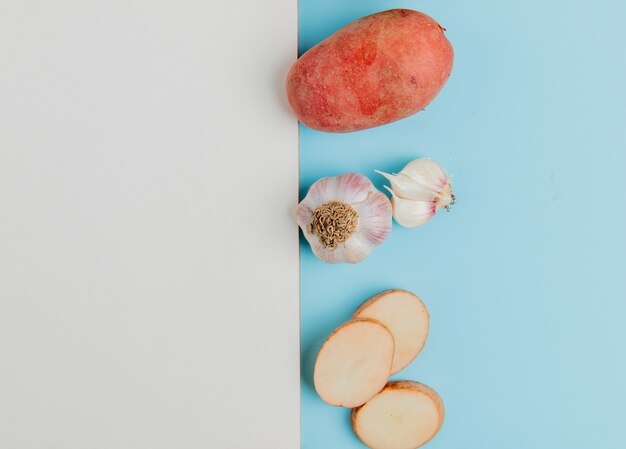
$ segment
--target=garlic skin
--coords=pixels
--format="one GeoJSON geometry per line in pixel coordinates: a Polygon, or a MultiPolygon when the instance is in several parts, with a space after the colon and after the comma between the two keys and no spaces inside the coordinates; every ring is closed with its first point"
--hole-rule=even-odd
{"type": "Polygon", "coordinates": [[[430,158],[420,158],[409,163],[397,174],[389,174],[379,171],[375,171],[390,180],[391,188],[384,186],[392,194],[393,216],[397,223],[402,226],[411,228],[423,225],[435,216],[438,210],[443,208],[447,210],[455,203],[456,199],[452,192],[451,178],[442,166],[430,158]]]}
{"type": "Polygon", "coordinates": [[[305,198],[298,205],[296,211],[296,220],[316,257],[328,263],[357,263],[365,259],[372,251],[377,246],[387,238],[392,229],[392,206],[387,196],[375,188],[367,177],[354,173],[348,173],[335,177],[321,178],[311,186],[305,198]]]}

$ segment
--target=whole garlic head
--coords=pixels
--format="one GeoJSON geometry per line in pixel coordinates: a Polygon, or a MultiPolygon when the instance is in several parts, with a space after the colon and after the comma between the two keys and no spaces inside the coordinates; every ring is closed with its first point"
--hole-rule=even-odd
{"type": "Polygon", "coordinates": [[[366,258],[374,248],[385,240],[391,231],[392,223],[392,207],[388,197],[375,188],[367,177],[354,173],[348,173],[335,177],[321,178],[311,186],[306,196],[296,209],[296,220],[316,257],[326,262],[333,263],[347,262],[356,263],[366,258]]]}
{"type": "Polygon", "coordinates": [[[389,174],[378,171],[376,172],[384,176],[391,182],[391,188],[384,186],[392,193],[393,216],[397,223],[405,227],[417,227],[423,225],[436,215],[437,211],[442,208],[449,210],[456,200],[452,190],[450,177],[443,167],[432,159],[422,158],[408,163],[399,174],[389,174]]]}

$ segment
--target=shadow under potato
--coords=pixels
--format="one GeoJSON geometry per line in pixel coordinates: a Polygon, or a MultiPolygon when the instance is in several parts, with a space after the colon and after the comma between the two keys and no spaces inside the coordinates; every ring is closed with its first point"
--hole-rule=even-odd
{"type": "MultiPolygon", "coordinates": [[[[314,369],[317,356],[326,339],[340,326],[351,319],[354,312],[364,301],[381,292],[395,288],[385,283],[375,283],[376,287],[368,286],[362,286],[354,287],[354,291],[350,297],[342,298],[341,305],[335,312],[341,318],[337,321],[328,322],[316,332],[316,336],[310,339],[306,338],[303,340],[303,344],[301,356],[301,376],[305,386],[314,390],[314,369]]],[[[301,245],[309,246],[305,239],[301,236],[301,245]]],[[[320,260],[315,262],[323,263],[320,260]]]]}
{"type": "Polygon", "coordinates": [[[284,114],[291,117],[296,121],[296,117],[295,117],[287,99],[286,89],[285,86],[287,74],[289,70],[295,61],[294,55],[287,55],[274,73],[273,84],[273,88],[284,114]]]}
{"type": "Polygon", "coordinates": [[[315,391],[314,380],[314,371],[316,359],[319,352],[327,337],[327,334],[317,336],[306,348],[302,353],[301,360],[301,375],[305,386],[315,391]]]}

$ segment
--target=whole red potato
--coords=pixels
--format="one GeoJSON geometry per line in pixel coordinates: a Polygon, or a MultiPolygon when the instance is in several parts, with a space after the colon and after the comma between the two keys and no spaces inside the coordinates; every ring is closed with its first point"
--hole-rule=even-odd
{"type": "Polygon", "coordinates": [[[433,100],[448,79],[453,65],[453,48],[444,35],[444,29],[428,15],[408,9],[394,9],[367,16],[351,23],[309,50],[296,61],[288,73],[286,85],[288,100],[297,118],[304,124],[315,129],[328,132],[349,132],[380,126],[409,116],[421,110],[433,100]]]}

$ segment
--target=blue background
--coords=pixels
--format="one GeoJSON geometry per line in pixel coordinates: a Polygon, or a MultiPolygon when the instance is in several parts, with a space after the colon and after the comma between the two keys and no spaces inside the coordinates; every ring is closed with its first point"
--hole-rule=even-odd
{"type": "Polygon", "coordinates": [[[623,0],[504,2],[500,0],[452,1],[300,0],[300,48],[303,52],[344,25],[364,15],[400,6],[429,13],[446,28],[457,58],[449,83],[426,111],[394,124],[352,134],[326,134],[301,127],[301,195],[317,178],[354,170],[367,175],[381,188],[384,180],[372,170],[397,171],[414,158],[428,156],[442,163],[452,175],[458,202],[450,213],[442,213],[421,229],[406,229],[394,224],[392,235],[368,260],[356,265],[327,265],[315,259],[304,240],[301,253],[302,373],[302,447],[307,449],[364,448],[349,428],[349,411],[323,404],[311,386],[312,368],[320,342],[366,298],[386,288],[404,288],[415,292],[427,303],[432,319],[430,337],[422,354],[396,378],[416,379],[437,389],[446,403],[446,419],[440,434],[426,447],[478,449],[622,449],[626,447],[626,243],[625,232],[626,98],[625,82],[626,4],[623,0]]]}

